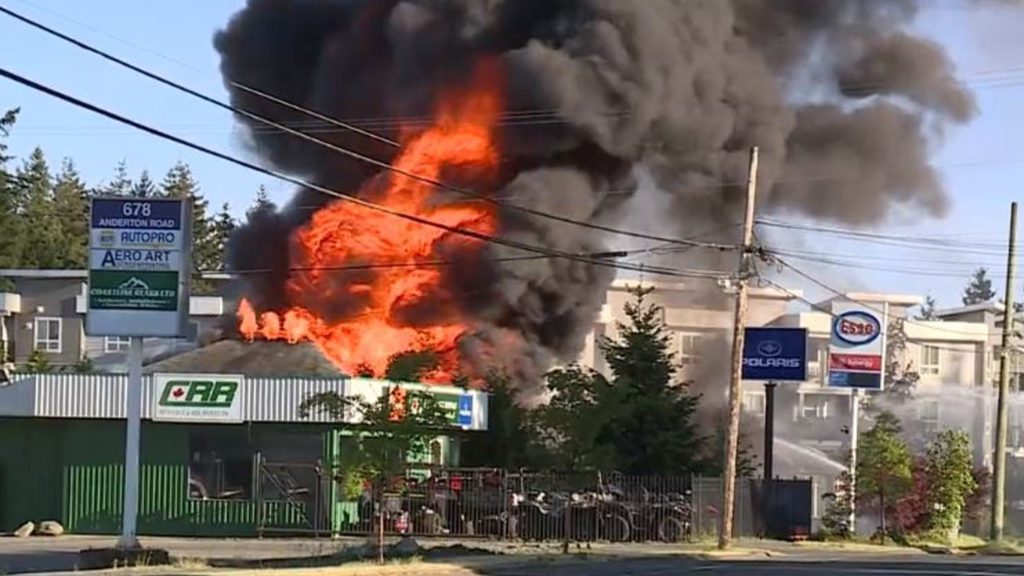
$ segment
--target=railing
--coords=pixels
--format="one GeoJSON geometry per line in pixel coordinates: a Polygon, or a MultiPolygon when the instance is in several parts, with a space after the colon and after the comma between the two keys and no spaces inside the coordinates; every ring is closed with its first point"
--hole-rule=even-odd
{"type": "MultiPolygon", "coordinates": [[[[717,478],[682,476],[632,476],[591,473],[562,474],[490,469],[460,469],[436,467],[410,468],[404,476],[392,478],[382,486],[363,483],[361,493],[344,498],[343,476],[302,465],[262,463],[260,477],[261,499],[290,502],[303,519],[289,519],[290,526],[273,526],[261,514],[259,534],[297,532],[318,535],[376,535],[382,519],[385,534],[462,539],[484,538],[501,540],[575,542],[678,542],[716,535],[720,522],[721,481],[717,478]],[[333,491],[338,496],[332,505],[325,496],[333,491]],[[332,491],[325,484],[332,479],[336,483],[332,491]]],[[[760,479],[746,479],[737,483],[735,531],[738,536],[756,536],[763,533],[760,479]]],[[[800,513],[771,528],[773,532],[785,532],[791,523],[798,530],[807,530],[810,490],[795,492],[783,508],[800,509],[800,513]]]]}

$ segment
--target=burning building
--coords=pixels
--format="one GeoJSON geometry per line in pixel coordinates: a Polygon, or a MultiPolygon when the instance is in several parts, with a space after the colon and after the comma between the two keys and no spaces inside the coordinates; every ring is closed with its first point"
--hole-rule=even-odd
{"type": "MultiPolygon", "coordinates": [[[[912,0],[811,1],[788,0],[251,0],[214,39],[233,105],[317,139],[313,142],[241,115],[252,148],[267,164],[325,188],[372,202],[376,207],[353,203],[307,187],[280,212],[259,214],[237,233],[230,246],[230,265],[245,273],[238,329],[243,338],[312,343],[343,372],[380,371],[394,353],[430,348],[441,355],[432,381],[504,368],[527,386],[554,363],[576,359],[616,272],[587,260],[551,256],[536,248],[577,255],[617,249],[637,236],[609,234],[608,227],[627,227],[681,238],[717,226],[705,239],[732,243],[751,145],[763,150],[759,209],[863,226],[879,224],[901,207],[941,217],[950,203],[928,158],[935,128],[968,122],[977,110],[941,47],[908,31],[922,3],[912,0]],[[664,207],[639,223],[634,216],[655,200],[664,207]]],[[[675,267],[733,265],[735,255],[697,248],[662,261],[675,267]]]]}

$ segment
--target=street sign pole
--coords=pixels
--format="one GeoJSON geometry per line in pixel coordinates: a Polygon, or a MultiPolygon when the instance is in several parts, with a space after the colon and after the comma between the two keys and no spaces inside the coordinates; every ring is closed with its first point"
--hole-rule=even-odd
{"type": "Polygon", "coordinates": [[[764,384],[765,394],[765,415],[763,481],[763,505],[764,531],[766,536],[772,536],[769,526],[769,520],[774,502],[773,469],[774,431],[774,410],[776,382],[769,381],[764,384]]]}
{"type": "Polygon", "coordinates": [[[186,335],[190,298],[192,215],[191,201],[185,198],[92,198],[90,209],[90,234],[86,334],[99,337],[126,337],[130,339],[128,358],[128,380],[125,392],[125,454],[123,486],[122,531],[117,546],[123,549],[138,549],[137,522],[139,503],[143,338],[150,337],[174,338],[186,335]]]}
{"type": "Polygon", "coordinates": [[[126,431],[122,533],[117,546],[122,549],[131,550],[140,548],[137,536],[137,518],[139,494],[140,448],[140,436],[142,401],[142,380],[143,338],[131,336],[128,363],[128,377],[126,399],[126,431]]]}

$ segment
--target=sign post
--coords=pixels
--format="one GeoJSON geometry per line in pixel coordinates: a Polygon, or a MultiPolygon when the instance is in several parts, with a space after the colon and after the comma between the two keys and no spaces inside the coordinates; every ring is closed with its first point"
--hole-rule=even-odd
{"type": "Polygon", "coordinates": [[[139,548],[136,528],[138,504],[140,428],[141,424],[143,337],[181,337],[187,330],[191,260],[191,203],[181,199],[94,198],[91,202],[87,329],[88,335],[130,337],[126,395],[126,430],[122,532],[117,546],[126,549],[139,548]]]}
{"type": "Polygon", "coordinates": [[[763,474],[763,503],[764,507],[762,511],[764,531],[768,533],[768,520],[771,516],[773,501],[774,404],[774,394],[779,381],[805,381],[807,373],[807,330],[800,328],[746,328],[743,358],[743,371],[742,375],[744,380],[765,380],[765,426],[763,474]]]}

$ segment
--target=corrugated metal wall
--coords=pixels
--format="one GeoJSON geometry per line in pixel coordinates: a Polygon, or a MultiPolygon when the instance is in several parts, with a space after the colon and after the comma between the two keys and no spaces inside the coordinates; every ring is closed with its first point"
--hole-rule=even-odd
{"type": "MultiPolygon", "coordinates": [[[[192,500],[188,496],[188,437],[191,426],[144,422],[142,434],[142,465],[140,484],[139,533],[145,535],[204,536],[254,536],[257,530],[258,504],[255,500],[241,501],[192,500]]],[[[123,426],[110,422],[93,422],[92,442],[102,444],[103,449],[95,449],[92,453],[80,452],[80,459],[70,460],[67,472],[65,519],[68,530],[75,533],[109,534],[119,532],[122,501],[123,426]]],[[[303,527],[305,522],[300,511],[282,502],[263,502],[264,514],[279,524],[303,527]]]]}
{"type": "MultiPolygon", "coordinates": [[[[0,388],[0,416],[31,416],[53,418],[125,419],[125,387],[127,379],[124,375],[45,374],[18,377],[13,384],[0,388]]],[[[252,422],[283,422],[326,423],[331,419],[325,414],[311,414],[309,418],[300,418],[298,413],[300,404],[311,395],[324,392],[344,393],[345,379],[316,379],[294,378],[260,379],[247,378],[244,385],[242,415],[244,420],[252,422]]],[[[142,415],[144,419],[150,418],[152,402],[152,378],[144,375],[142,394],[143,398],[142,415]]]]}
{"type": "MultiPolygon", "coordinates": [[[[18,440],[0,443],[0,529],[9,531],[26,521],[59,520],[73,534],[117,534],[120,530],[122,503],[124,424],[116,421],[82,420],[0,419],[0,434],[18,440]]],[[[306,522],[300,510],[284,502],[192,500],[188,496],[189,431],[195,426],[144,422],[142,431],[139,526],[139,533],[145,535],[250,537],[256,534],[260,504],[267,521],[279,526],[306,527],[306,522]]],[[[274,425],[261,425],[269,431],[274,425]]]]}
{"type": "Polygon", "coordinates": [[[59,520],[61,516],[61,488],[62,422],[51,422],[45,429],[32,420],[0,420],[0,436],[3,440],[0,444],[0,529],[10,532],[26,521],[59,520]]]}

